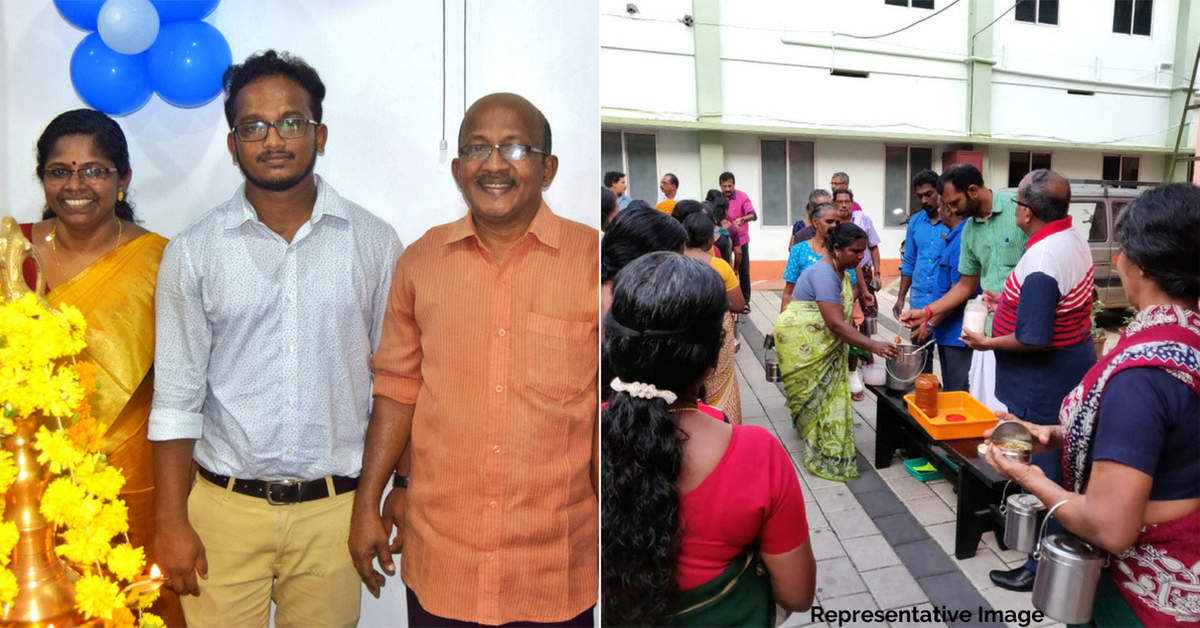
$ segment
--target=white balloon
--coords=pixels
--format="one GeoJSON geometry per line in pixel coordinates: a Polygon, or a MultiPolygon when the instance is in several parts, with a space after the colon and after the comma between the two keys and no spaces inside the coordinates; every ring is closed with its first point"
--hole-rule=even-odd
{"type": "Polygon", "coordinates": [[[160,19],[157,11],[149,0],[109,0],[101,7],[98,17],[98,31],[103,42],[110,48],[119,53],[129,55],[139,54],[149,48],[157,37],[160,25],[160,19]]]}

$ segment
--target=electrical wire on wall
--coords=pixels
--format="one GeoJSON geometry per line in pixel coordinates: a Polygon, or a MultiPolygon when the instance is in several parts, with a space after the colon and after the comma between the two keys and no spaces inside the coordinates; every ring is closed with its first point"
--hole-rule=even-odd
{"type": "Polygon", "coordinates": [[[448,143],[446,137],[446,133],[447,101],[446,97],[447,85],[446,77],[447,71],[446,46],[446,4],[447,0],[442,0],[442,71],[442,135],[439,145],[439,150],[445,152],[448,148],[448,143]]]}

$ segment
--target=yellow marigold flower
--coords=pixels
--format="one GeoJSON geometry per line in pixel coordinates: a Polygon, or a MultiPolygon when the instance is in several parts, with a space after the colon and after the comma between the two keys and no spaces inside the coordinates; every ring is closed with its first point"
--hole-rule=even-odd
{"type": "Polygon", "coordinates": [[[82,388],[79,384],[77,374],[72,370],[63,368],[56,371],[51,378],[50,385],[53,392],[48,398],[45,410],[48,414],[65,418],[71,416],[84,399],[82,388]]]}
{"type": "Polygon", "coordinates": [[[93,519],[90,525],[96,535],[108,535],[104,538],[110,539],[114,536],[129,531],[128,510],[126,505],[121,499],[116,499],[110,502],[102,503],[98,513],[93,519]]]}
{"type": "Polygon", "coordinates": [[[84,489],[101,500],[106,501],[116,499],[125,482],[124,476],[115,467],[107,467],[97,472],[77,475],[79,483],[84,489]]]}
{"type": "Polygon", "coordinates": [[[0,604],[5,605],[12,603],[15,599],[19,592],[19,587],[14,574],[9,570],[5,568],[0,568],[0,604]]]}
{"type": "Polygon", "coordinates": [[[159,617],[150,613],[143,613],[137,628],[165,628],[165,622],[159,617]]]}
{"type": "Polygon", "coordinates": [[[50,472],[56,474],[61,473],[66,469],[74,466],[83,461],[83,453],[70,440],[64,432],[57,430],[48,430],[45,426],[41,426],[36,434],[35,447],[39,452],[38,459],[39,463],[47,466],[50,472]]]}
{"type": "Polygon", "coordinates": [[[123,602],[118,585],[100,576],[89,575],[81,578],[75,585],[75,606],[87,618],[98,618],[111,620],[116,609],[125,608],[123,602]]]}
{"type": "Polygon", "coordinates": [[[162,589],[156,588],[154,590],[142,593],[138,595],[138,608],[142,610],[149,609],[159,597],[162,589]]]}
{"type": "MultiPolygon", "coordinates": [[[[6,451],[0,450],[0,494],[5,493],[15,480],[19,472],[13,461],[12,453],[6,451]]],[[[4,422],[0,419],[0,423],[4,422]]]]}
{"type": "Polygon", "coordinates": [[[15,522],[4,522],[0,524],[0,565],[7,565],[10,560],[12,551],[19,539],[19,531],[15,522]]]}
{"type": "Polygon", "coordinates": [[[67,478],[58,478],[49,484],[43,495],[39,510],[45,518],[56,525],[65,525],[69,519],[74,517],[74,511],[78,503],[87,498],[86,492],[67,478]]]}
{"type": "Polygon", "coordinates": [[[145,556],[144,549],[140,547],[133,547],[127,543],[123,543],[112,548],[109,552],[107,562],[109,569],[118,579],[130,582],[134,581],[141,573],[145,563],[145,556]]]}
{"type": "Polygon", "coordinates": [[[110,542],[112,536],[106,537],[97,533],[89,527],[69,528],[62,532],[62,542],[55,548],[58,554],[73,562],[81,564],[90,564],[102,561],[108,554],[111,549],[110,542]]]}

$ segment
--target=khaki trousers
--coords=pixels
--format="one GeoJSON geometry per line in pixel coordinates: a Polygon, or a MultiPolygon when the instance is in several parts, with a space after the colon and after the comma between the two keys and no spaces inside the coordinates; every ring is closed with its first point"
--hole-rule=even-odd
{"type": "Polygon", "coordinates": [[[349,554],[347,542],[354,492],[292,505],[270,505],[265,499],[245,496],[198,477],[188,498],[189,520],[205,546],[209,577],[199,581],[200,595],[181,598],[187,624],[192,628],[214,628],[267,627],[272,600],[276,603],[275,626],[281,628],[314,626],[331,627],[354,627],[359,620],[361,584],[349,554]]]}

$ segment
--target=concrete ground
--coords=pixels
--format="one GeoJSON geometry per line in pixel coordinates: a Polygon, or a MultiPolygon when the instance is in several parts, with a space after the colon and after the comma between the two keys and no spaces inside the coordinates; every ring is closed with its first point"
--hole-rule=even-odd
{"type": "MultiPolygon", "coordinates": [[[[817,605],[828,611],[907,609],[971,610],[974,615],[970,621],[919,623],[896,622],[890,626],[1007,626],[1018,628],[1064,625],[1048,618],[1039,622],[1021,621],[1033,612],[1031,593],[1014,593],[995,587],[988,578],[989,570],[1014,568],[1027,560],[1024,554],[999,549],[993,534],[986,534],[974,557],[960,561],[953,556],[956,500],[952,485],[943,478],[923,484],[908,475],[898,455],[890,467],[875,471],[867,461],[873,459],[875,440],[875,399],[869,392],[865,401],[854,403],[856,440],[863,477],[845,485],[812,475],[803,465],[800,442],[792,426],[781,384],[766,382],[761,358],[762,336],[771,332],[780,307],[780,291],[756,287],[751,300],[752,314],[743,316],[738,328],[742,346],[736,356],[745,424],[761,426],[775,434],[792,456],[805,496],[811,538],[818,565],[817,605]],[[1007,623],[979,621],[980,606],[1007,614],[1007,623]]],[[[894,335],[896,327],[891,315],[898,282],[892,278],[880,294],[880,334],[894,335]]],[[[844,622],[815,620],[812,612],[794,614],[783,625],[789,628],[805,626],[889,626],[887,622],[873,621],[844,622]]]]}

